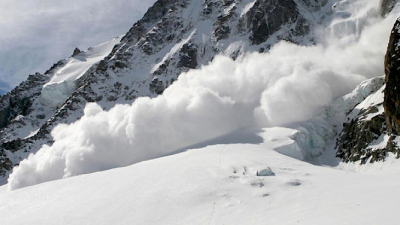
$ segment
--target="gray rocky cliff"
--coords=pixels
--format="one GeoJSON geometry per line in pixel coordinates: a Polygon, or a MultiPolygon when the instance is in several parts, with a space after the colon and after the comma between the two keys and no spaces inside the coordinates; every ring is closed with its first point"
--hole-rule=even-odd
{"type": "Polygon", "coordinates": [[[400,65],[399,61],[400,57],[400,51],[399,47],[400,41],[400,18],[396,22],[392,31],[387,52],[385,59],[385,70],[386,78],[385,98],[384,105],[386,117],[387,122],[389,131],[394,134],[399,135],[400,133],[400,65]]]}
{"type": "MultiPolygon", "coordinates": [[[[343,130],[337,140],[337,157],[341,158],[344,162],[359,162],[362,164],[385,160],[389,153],[393,153],[396,157],[400,156],[399,138],[400,130],[400,72],[400,52],[399,48],[400,40],[400,19],[398,19],[394,25],[391,34],[385,58],[385,77],[381,89],[364,101],[363,106],[357,107],[349,114],[348,120],[344,125],[343,130]]],[[[382,2],[391,5],[387,0],[382,2]]]]}

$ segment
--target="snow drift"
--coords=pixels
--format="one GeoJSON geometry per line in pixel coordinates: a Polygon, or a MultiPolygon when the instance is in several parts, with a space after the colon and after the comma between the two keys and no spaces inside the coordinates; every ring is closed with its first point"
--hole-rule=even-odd
{"type": "Polygon", "coordinates": [[[17,167],[9,177],[9,189],[12,190],[47,181],[124,166],[171,153],[186,146],[202,142],[248,126],[279,126],[309,119],[323,106],[351,91],[358,84],[365,79],[383,74],[383,60],[391,28],[395,20],[395,13],[383,19],[378,16],[378,1],[356,1],[360,6],[357,11],[348,10],[349,16],[336,18],[324,35],[322,44],[306,47],[283,42],[277,44],[266,54],[250,53],[238,61],[219,55],[207,66],[185,73],[161,95],[154,99],[146,98],[137,99],[132,105],[119,105],[108,111],[104,111],[96,103],[88,104],[81,120],[69,125],[60,125],[51,132],[55,141],[52,146],[43,146],[36,154],[32,154],[17,167]],[[342,25],[347,27],[353,24],[357,29],[340,32],[342,25]],[[360,11],[368,11],[368,17],[357,16],[360,11]]]}

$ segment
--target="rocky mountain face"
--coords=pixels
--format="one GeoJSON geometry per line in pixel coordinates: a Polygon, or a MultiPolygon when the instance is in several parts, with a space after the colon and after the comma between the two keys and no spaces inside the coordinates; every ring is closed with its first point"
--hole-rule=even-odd
{"type": "Polygon", "coordinates": [[[400,57],[400,51],[399,47],[400,41],[400,18],[396,22],[392,31],[387,52],[385,59],[385,66],[386,82],[384,106],[388,128],[391,133],[396,135],[400,135],[400,92],[399,94],[400,86],[400,78],[399,74],[400,70],[400,65],[399,61],[400,57]]]}
{"type": "MultiPolygon", "coordinates": [[[[398,19],[395,24],[392,30],[385,59],[385,78],[382,87],[375,93],[371,95],[351,111],[348,116],[347,121],[344,125],[343,130],[337,140],[337,156],[347,162],[355,162],[359,161],[362,164],[382,161],[387,157],[389,153],[393,154],[397,157],[400,157],[399,139],[400,129],[400,91],[400,77],[398,76],[400,71],[400,66],[399,62],[400,56],[399,46],[400,42],[400,19],[398,19]]],[[[382,3],[382,12],[384,17],[393,8],[395,1],[385,0],[382,3]]]]}
{"type": "MultiPolygon", "coordinates": [[[[0,146],[0,176],[4,176],[7,170],[11,170],[15,163],[13,155],[22,150],[20,149],[25,143],[24,137],[29,136],[31,132],[43,125],[57,110],[50,108],[41,107],[39,101],[43,85],[50,80],[50,74],[53,73],[56,68],[64,65],[65,61],[59,61],[58,63],[53,65],[53,67],[44,74],[37,73],[33,75],[29,75],[28,79],[15,88],[10,92],[0,97],[0,135],[1,139],[0,146]]],[[[16,160],[19,160],[21,157],[16,160]]]]}
{"type": "Polygon", "coordinates": [[[363,164],[369,162],[373,163],[373,162],[382,160],[385,158],[388,151],[395,153],[399,152],[394,148],[393,137],[387,132],[387,128],[383,106],[383,96],[384,80],[382,76],[380,80],[380,87],[376,92],[369,96],[349,113],[347,119],[339,136],[337,140],[337,157],[341,158],[346,162],[354,162],[359,161],[363,164]]]}
{"type": "MultiPolygon", "coordinates": [[[[35,152],[44,144],[52,144],[51,130],[58,124],[74,122],[82,116],[85,104],[89,102],[97,102],[105,109],[110,109],[116,104],[130,104],[137,98],[143,96],[153,97],[163,92],[181,73],[208,63],[218,54],[223,54],[235,59],[250,51],[266,52],[276,41],[283,40],[305,45],[313,44],[314,28],[322,23],[331,12],[331,6],[327,1],[301,0],[158,0],[148,11],[129,31],[103,60],[92,65],[85,74],[73,82],[74,91],[59,104],[46,105],[44,99],[54,98],[43,88],[60,71],[64,70],[69,59],[61,61],[44,74],[37,74],[29,77],[28,80],[0,99],[0,138],[1,142],[0,163],[0,175],[4,176],[10,169],[31,152],[35,152]]],[[[61,80],[50,94],[65,92],[61,87],[70,86],[61,80]]],[[[72,58],[81,53],[75,51],[72,58]]]]}

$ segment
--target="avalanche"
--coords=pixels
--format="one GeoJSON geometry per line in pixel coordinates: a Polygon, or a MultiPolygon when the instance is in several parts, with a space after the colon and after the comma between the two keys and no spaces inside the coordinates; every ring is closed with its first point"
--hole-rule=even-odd
{"type": "MultiPolygon", "coordinates": [[[[387,161],[363,166],[340,163],[334,156],[334,140],[350,110],[381,102],[383,96],[379,91],[383,83],[383,61],[391,28],[400,10],[398,5],[383,19],[379,12],[379,1],[343,0],[334,5],[332,21],[323,31],[317,44],[312,46],[301,46],[283,41],[276,44],[266,53],[248,53],[235,60],[223,55],[216,56],[212,62],[198,69],[181,74],[178,79],[160,95],[154,98],[138,98],[130,105],[117,105],[108,111],[96,103],[87,104],[82,118],[74,123],[58,125],[52,132],[55,141],[52,146],[45,145],[14,168],[6,186],[0,187],[0,217],[8,224],[52,224],[56,219],[59,224],[317,224],[395,224],[397,219],[400,161],[390,154],[387,161]]],[[[167,61],[176,49],[184,45],[190,38],[181,40],[161,62],[167,61]]],[[[243,6],[243,13],[251,9],[257,1],[247,1],[243,6]]],[[[226,51],[237,49],[244,44],[238,41],[229,46],[226,51]]],[[[161,64],[154,64],[153,70],[157,70],[161,64]]],[[[194,29],[191,35],[201,31],[194,29]]]]}
{"type": "Polygon", "coordinates": [[[318,45],[305,47],[283,42],[277,44],[266,54],[252,53],[237,61],[221,56],[216,57],[212,63],[199,69],[185,73],[161,95],[155,98],[139,98],[131,105],[118,105],[109,111],[104,111],[96,104],[86,105],[85,114],[81,120],[69,125],[59,125],[52,132],[55,142],[52,146],[43,146],[41,150],[20,163],[9,177],[9,186],[11,190],[47,181],[124,166],[172,153],[178,149],[211,139],[242,128],[254,126],[263,127],[286,126],[310,119],[333,100],[348,93],[363,80],[383,73],[382,62],[390,29],[395,19],[395,13],[382,20],[377,13],[378,9],[376,2],[366,3],[361,1],[361,10],[353,12],[351,7],[348,13],[355,13],[353,20],[345,19],[333,20],[334,26],[329,26],[327,37],[328,41],[325,45],[318,45]],[[366,25],[350,33],[342,33],[345,37],[334,32],[342,23],[347,26],[352,23],[366,25]],[[370,13],[369,17],[357,16],[362,11],[370,13]],[[377,39],[374,32],[381,32],[377,39]]]}

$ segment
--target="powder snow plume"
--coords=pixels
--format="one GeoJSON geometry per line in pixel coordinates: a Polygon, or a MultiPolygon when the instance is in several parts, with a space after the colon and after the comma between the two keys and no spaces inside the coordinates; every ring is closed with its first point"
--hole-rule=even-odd
{"type": "Polygon", "coordinates": [[[347,13],[351,16],[337,17],[321,36],[321,44],[306,47],[284,42],[277,43],[267,54],[249,53],[238,61],[219,55],[207,66],[181,74],[178,80],[161,95],[155,98],[139,98],[131,105],[118,105],[108,111],[104,111],[95,103],[88,104],[85,109],[85,115],[78,121],[69,125],[59,125],[52,132],[55,141],[52,146],[43,146],[36,154],[32,154],[15,168],[9,178],[8,188],[12,190],[44,182],[128,165],[168,154],[185,147],[211,139],[247,126],[279,126],[309,119],[325,105],[349,92],[365,79],[383,74],[383,60],[392,26],[396,18],[395,12],[384,19],[380,18],[378,11],[379,0],[365,1],[350,1],[350,7],[343,4],[349,1],[341,1],[336,10],[347,13]]]}

